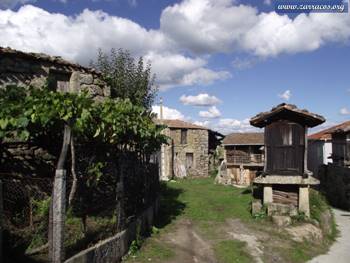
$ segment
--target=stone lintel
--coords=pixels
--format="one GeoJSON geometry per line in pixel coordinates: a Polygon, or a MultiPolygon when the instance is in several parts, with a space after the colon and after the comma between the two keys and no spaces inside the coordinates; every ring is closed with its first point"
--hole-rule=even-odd
{"type": "Polygon", "coordinates": [[[305,185],[305,186],[312,185],[316,185],[320,184],[319,180],[311,176],[304,178],[302,176],[298,175],[267,175],[265,176],[260,176],[255,178],[254,181],[255,184],[266,184],[270,185],[275,184],[286,184],[305,185]]]}

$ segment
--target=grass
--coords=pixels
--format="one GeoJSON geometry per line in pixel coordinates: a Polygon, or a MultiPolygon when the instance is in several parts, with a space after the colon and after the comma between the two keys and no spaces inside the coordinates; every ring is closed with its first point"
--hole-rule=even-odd
{"type": "Polygon", "coordinates": [[[215,185],[212,178],[207,178],[203,179],[181,180],[167,185],[171,188],[179,190],[181,193],[178,198],[179,201],[185,204],[186,209],[184,209],[183,216],[184,216],[195,221],[200,221],[223,222],[229,218],[238,218],[244,221],[248,221],[252,220],[250,213],[250,204],[252,199],[250,191],[219,185],[215,185]]]}
{"type": "Polygon", "coordinates": [[[154,237],[146,240],[141,249],[134,254],[129,256],[124,260],[122,261],[127,262],[138,262],[142,263],[147,262],[161,262],[167,259],[171,258],[175,256],[175,254],[172,249],[165,244],[159,241],[154,237]]]}
{"type": "Polygon", "coordinates": [[[322,220],[322,214],[327,213],[327,209],[331,215],[331,220],[330,225],[331,223],[330,229],[331,227],[330,233],[326,233],[326,239],[325,241],[331,242],[335,240],[338,234],[338,232],[336,224],[334,218],[334,216],[326,199],[321,193],[312,189],[310,191],[310,217],[318,222],[321,226],[323,228],[325,223],[327,223],[322,220]]]}
{"type": "MultiPolygon", "coordinates": [[[[216,257],[221,263],[232,262],[252,262],[253,260],[247,250],[246,243],[224,237],[220,227],[225,226],[226,219],[239,219],[249,229],[253,232],[264,233],[271,240],[264,243],[264,250],[269,252],[264,256],[264,261],[269,262],[273,262],[275,256],[283,262],[304,262],[321,253],[326,251],[329,246],[330,242],[323,242],[319,244],[308,242],[299,243],[291,240],[290,236],[284,231],[275,227],[268,218],[263,218],[255,219],[251,216],[250,209],[250,204],[253,199],[250,189],[241,189],[219,185],[215,185],[212,178],[205,178],[203,179],[185,179],[168,182],[162,186],[162,196],[160,214],[159,220],[156,225],[159,229],[159,234],[146,240],[145,244],[137,254],[133,260],[129,258],[127,262],[162,262],[167,259],[173,257],[176,252],[176,248],[170,247],[165,243],[160,241],[159,237],[172,233],[174,226],[173,221],[179,219],[190,219],[193,223],[195,227],[204,238],[212,243],[216,257]]],[[[319,222],[321,221],[321,214],[329,208],[324,198],[315,191],[311,191],[310,197],[311,217],[319,222]]]]}
{"type": "Polygon", "coordinates": [[[246,243],[244,242],[233,240],[227,240],[219,242],[214,249],[220,263],[247,263],[254,262],[254,260],[246,250],[246,243]]]}

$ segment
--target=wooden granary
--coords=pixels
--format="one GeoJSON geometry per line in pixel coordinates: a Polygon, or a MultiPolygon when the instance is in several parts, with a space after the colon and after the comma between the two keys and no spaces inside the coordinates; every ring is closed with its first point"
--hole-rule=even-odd
{"type": "Polygon", "coordinates": [[[262,174],[254,180],[254,184],[259,185],[263,187],[263,204],[276,203],[291,205],[296,207],[307,216],[309,216],[309,189],[310,185],[318,185],[319,181],[313,177],[311,172],[307,168],[307,131],[309,127],[314,127],[324,122],[324,117],[311,113],[306,110],[299,109],[294,105],[284,103],[274,107],[271,111],[261,113],[250,119],[251,125],[261,128],[265,128],[264,134],[265,138],[265,159],[264,170],[262,174]]]}

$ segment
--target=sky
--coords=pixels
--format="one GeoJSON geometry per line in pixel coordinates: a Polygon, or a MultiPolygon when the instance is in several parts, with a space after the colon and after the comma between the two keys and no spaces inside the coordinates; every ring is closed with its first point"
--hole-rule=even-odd
{"type": "Polygon", "coordinates": [[[142,56],[151,63],[159,92],[154,104],[153,111],[159,111],[159,99],[163,98],[164,117],[181,119],[205,126],[223,133],[256,131],[249,123],[249,119],[260,112],[269,110],[281,102],[290,103],[322,115],[328,120],[317,130],[350,119],[350,14],[321,13],[288,15],[275,13],[273,1],[265,0],[184,0],[180,1],[168,0],[0,0],[0,46],[31,52],[41,52],[57,56],[85,65],[96,58],[97,51],[100,47],[106,53],[112,48],[128,49],[134,57],[142,56]]]}

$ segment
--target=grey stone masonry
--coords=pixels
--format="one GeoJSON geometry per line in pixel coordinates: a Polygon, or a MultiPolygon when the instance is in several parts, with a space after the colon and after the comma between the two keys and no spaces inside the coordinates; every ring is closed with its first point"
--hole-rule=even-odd
{"type": "Polygon", "coordinates": [[[166,128],[164,133],[170,138],[169,144],[164,146],[164,163],[163,167],[164,171],[162,177],[168,179],[172,178],[174,176],[178,176],[174,172],[175,161],[176,157],[186,169],[186,176],[195,177],[204,177],[208,176],[209,170],[209,154],[208,149],[209,145],[209,138],[208,130],[202,129],[187,129],[187,139],[186,143],[182,144],[181,141],[181,129],[171,128],[166,128]],[[193,154],[193,163],[190,167],[186,167],[186,160],[188,154],[193,154]]]}
{"type": "Polygon", "coordinates": [[[7,48],[0,47],[0,88],[9,85],[41,87],[46,84],[49,84],[57,75],[58,78],[67,77],[70,82],[74,82],[76,86],[75,91],[86,90],[95,98],[99,100],[100,98],[110,96],[110,89],[102,79],[100,74],[94,70],[83,66],[66,61],[59,57],[54,57],[43,54],[35,53],[27,53],[7,48]],[[75,72],[75,76],[71,75],[75,72]]]}

